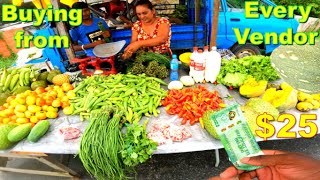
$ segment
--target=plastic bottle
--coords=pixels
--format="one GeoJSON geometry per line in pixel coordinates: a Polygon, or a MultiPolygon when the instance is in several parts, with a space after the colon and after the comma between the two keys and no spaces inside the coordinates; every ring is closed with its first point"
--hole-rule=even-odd
{"type": "Polygon", "coordinates": [[[217,51],[217,49],[214,45],[211,50],[208,54],[206,61],[205,78],[206,82],[209,82],[214,83],[216,81],[216,77],[217,77],[220,71],[221,65],[221,56],[217,51]]]}
{"type": "Polygon", "coordinates": [[[190,62],[189,66],[190,70],[189,72],[189,76],[193,77],[194,67],[194,60],[196,57],[198,53],[198,51],[197,53],[198,47],[193,47],[193,52],[190,57],[190,62]]]}
{"type": "Polygon", "coordinates": [[[205,61],[204,57],[205,58],[202,50],[198,50],[198,54],[196,60],[195,58],[195,63],[193,79],[194,79],[196,83],[202,83],[204,79],[204,65],[205,61]]]}
{"type": "MultiPolygon", "coordinates": [[[[98,22],[98,26],[99,28],[102,32],[103,34],[106,30],[107,31],[105,27],[103,26],[102,22],[98,22]]],[[[106,38],[104,39],[106,43],[107,43],[111,42],[109,38],[106,38]]]]}
{"type": "Polygon", "coordinates": [[[204,46],[204,48],[202,49],[204,49],[203,53],[204,59],[204,69],[206,69],[206,59],[208,59],[209,53],[209,47],[208,46],[204,46]]]}
{"type": "Polygon", "coordinates": [[[170,62],[170,80],[172,81],[177,80],[179,79],[179,75],[178,71],[179,67],[179,62],[176,55],[174,53],[172,56],[172,60],[170,62]]]}

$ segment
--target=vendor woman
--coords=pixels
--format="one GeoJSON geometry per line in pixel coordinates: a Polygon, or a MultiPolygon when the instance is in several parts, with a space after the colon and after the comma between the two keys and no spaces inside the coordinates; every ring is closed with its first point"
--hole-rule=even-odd
{"type": "Polygon", "coordinates": [[[131,57],[133,53],[140,49],[147,51],[155,52],[163,54],[171,54],[170,46],[171,32],[170,24],[169,20],[161,17],[157,17],[155,9],[152,4],[149,0],[139,0],[135,6],[136,14],[139,20],[133,24],[132,31],[132,37],[131,42],[124,51],[123,59],[131,57]]]}

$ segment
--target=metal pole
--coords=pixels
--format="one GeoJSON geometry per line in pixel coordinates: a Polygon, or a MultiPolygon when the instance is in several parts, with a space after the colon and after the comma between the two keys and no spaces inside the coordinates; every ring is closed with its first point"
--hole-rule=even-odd
{"type": "Polygon", "coordinates": [[[214,9],[212,21],[211,38],[210,43],[210,47],[215,46],[216,46],[217,33],[218,29],[218,22],[219,12],[220,0],[214,0],[214,6],[213,10],[214,9]]]}

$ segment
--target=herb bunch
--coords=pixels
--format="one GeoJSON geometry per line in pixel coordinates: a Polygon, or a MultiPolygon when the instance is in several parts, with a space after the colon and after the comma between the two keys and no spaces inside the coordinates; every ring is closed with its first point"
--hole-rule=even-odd
{"type": "Polygon", "coordinates": [[[157,147],[157,143],[151,140],[147,137],[146,127],[137,123],[133,123],[132,125],[128,126],[127,127],[127,131],[124,138],[124,144],[123,149],[121,152],[122,159],[124,164],[130,167],[133,167],[141,163],[143,163],[147,161],[152,155],[154,151],[157,147]]]}

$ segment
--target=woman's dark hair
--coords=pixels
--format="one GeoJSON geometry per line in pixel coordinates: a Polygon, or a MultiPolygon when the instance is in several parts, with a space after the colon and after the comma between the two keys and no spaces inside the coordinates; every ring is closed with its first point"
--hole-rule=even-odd
{"type": "Polygon", "coordinates": [[[149,9],[152,10],[154,6],[153,5],[149,0],[137,0],[139,1],[135,4],[135,8],[138,6],[144,5],[145,6],[149,9]]]}
{"type": "Polygon", "coordinates": [[[72,7],[74,9],[84,9],[88,8],[88,4],[84,2],[77,2],[73,4],[72,7]]]}

